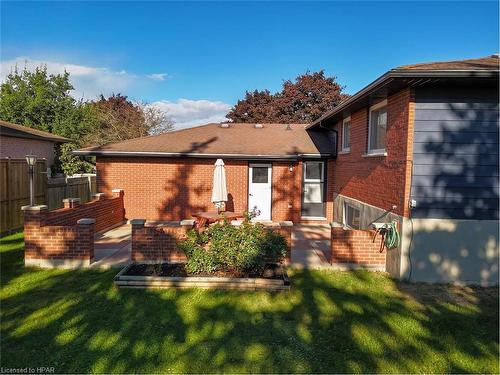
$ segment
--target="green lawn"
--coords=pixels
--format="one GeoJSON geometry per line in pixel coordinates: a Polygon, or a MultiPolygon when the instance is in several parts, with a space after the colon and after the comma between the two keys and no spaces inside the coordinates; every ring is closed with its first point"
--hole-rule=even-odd
{"type": "Polygon", "coordinates": [[[477,289],[397,283],[380,274],[365,272],[292,272],[292,292],[279,293],[200,290],[117,290],[111,280],[118,271],[76,271],[24,269],[22,265],[22,233],[1,238],[1,367],[26,367],[53,366],[57,372],[142,372],[198,373],[207,372],[357,372],[440,373],[461,372],[499,373],[498,288],[477,289]]]}

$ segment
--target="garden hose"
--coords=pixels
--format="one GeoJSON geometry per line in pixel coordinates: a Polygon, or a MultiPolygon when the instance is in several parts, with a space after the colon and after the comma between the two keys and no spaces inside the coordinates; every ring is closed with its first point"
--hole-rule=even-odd
{"type": "Polygon", "coordinates": [[[397,229],[397,223],[398,222],[394,221],[386,224],[386,229],[384,235],[384,244],[387,249],[390,249],[398,247],[400,243],[400,235],[397,229]]]}

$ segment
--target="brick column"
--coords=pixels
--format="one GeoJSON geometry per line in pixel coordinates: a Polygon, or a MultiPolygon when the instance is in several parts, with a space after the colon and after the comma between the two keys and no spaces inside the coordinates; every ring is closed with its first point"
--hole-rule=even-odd
{"type": "Polygon", "coordinates": [[[279,232],[284,236],[287,243],[287,252],[284,263],[287,265],[291,264],[291,254],[292,240],[293,222],[291,221],[281,221],[279,224],[279,232]]]}
{"type": "Polygon", "coordinates": [[[120,206],[118,215],[120,216],[120,220],[125,220],[125,216],[124,197],[124,190],[122,189],[113,189],[112,192],[114,198],[119,198],[120,202],[120,206]]]}
{"type": "Polygon", "coordinates": [[[88,260],[89,264],[92,263],[94,256],[94,242],[95,226],[96,220],[91,218],[82,218],[77,221],[77,231],[78,239],[77,237],[76,247],[75,251],[82,260],[86,261],[88,260]]]}
{"type": "Polygon", "coordinates": [[[113,189],[112,191],[113,197],[123,197],[124,193],[124,190],[122,189],[113,189]]]}
{"type": "Polygon", "coordinates": [[[147,235],[145,225],[146,219],[134,219],[130,221],[131,227],[132,236],[131,251],[131,258],[133,262],[139,261],[143,261],[147,259],[147,250],[148,246],[147,235]]]}
{"type": "Polygon", "coordinates": [[[24,214],[24,232],[25,254],[25,259],[38,257],[39,249],[38,241],[44,236],[41,232],[41,227],[45,225],[45,218],[48,208],[46,205],[30,206],[28,205],[21,208],[24,214]]]}
{"type": "Polygon", "coordinates": [[[25,234],[27,229],[29,230],[33,227],[39,227],[45,225],[45,216],[49,208],[45,205],[30,206],[28,205],[26,206],[22,206],[21,209],[24,213],[24,218],[25,234]]]}
{"type": "Polygon", "coordinates": [[[92,195],[93,200],[101,200],[105,198],[105,194],[103,193],[97,193],[92,195]]]}
{"type": "Polygon", "coordinates": [[[79,198],[66,198],[64,199],[63,200],[63,204],[64,208],[74,208],[81,204],[81,199],[79,198]]]}
{"type": "Polygon", "coordinates": [[[182,234],[186,235],[185,234],[190,230],[193,229],[195,222],[195,220],[189,219],[185,219],[187,220],[182,220],[180,221],[180,225],[182,228],[182,234]]]}

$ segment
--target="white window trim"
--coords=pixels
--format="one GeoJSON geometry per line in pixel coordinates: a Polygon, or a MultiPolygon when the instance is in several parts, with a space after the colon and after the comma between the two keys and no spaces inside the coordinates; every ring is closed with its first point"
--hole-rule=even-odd
{"type": "Polygon", "coordinates": [[[248,173],[249,177],[249,184],[254,184],[253,181],[253,168],[264,167],[268,168],[268,182],[266,183],[254,183],[257,184],[265,184],[273,186],[272,185],[272,164],[268,163],[249,163],[249,169],[248,173]]]}
{"type": "Polygon", "coordinates": [[[314,162],[320,163],[322,164],[321,171],[321,178],[319,179],[310,179],[306,178],[307,174],[306,173],[307,166],[307,162],[304,162],[303,166],[304,172],[303,170],[304,176],[304,182],[324,182],[324,180],[325,166],[324,161],[311,161],[314,162]]]}
{"type": "Polygon", "coordinates": [[[351,229],[361,229],[359,228],[354,228],[347,224],[347,209],[348,207],[353,208],[353,209],[358,211],[361,219],[361,210],[357,207],[353,205],[348,202],[344,201],[343,212],[343,223],[344,227],[351,229]]]}
{"type": "Polygon", "coordinates": [[[387,99],[384,100],[370,107],[369,112],[368,136],[367,151],[366,156],[373,154],[375,154],[378,156],[386,156],[386,148],[378,149],[370,149],[371,131],[372,111],[377,110],[379,109],[387,106],[387,99]]]}
{"type": "MultiPolygon", "coordinates": [[[[351,120],[351,116],[348,117],[344,119],[343,118],[342,127],[342,135],[341,152],[344,153],[348,153],[350,152],[350,148],[351,138],[350,136],[349,143],[349,147],[344,147],[344,127],[346,122],[350,122],[351,120]]],[[[351,130],[352,126],[351,125],[349,131],[351,134],[351,130]]]]}

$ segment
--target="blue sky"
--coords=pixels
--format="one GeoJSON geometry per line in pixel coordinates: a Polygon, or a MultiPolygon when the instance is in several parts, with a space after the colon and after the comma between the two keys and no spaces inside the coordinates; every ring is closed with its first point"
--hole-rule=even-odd
{"type": "Polygon", "coordinates": [[[74,95],[91,98],[100,93],[121,92],[136,100],[154,102],[170,112],[181,127],[221,119],[228,108],[244,95],[245,90],[260,89],[279,90],[282,82],[308,70],[324,69],[328,75],[335,75],[348,93],[354,93],[392,67],[409,63],[477,57],[498,53],[498,2],[492,2],[293,2],[185,2],[130,2],[2,2],[1,16],[2,78],[15,63],[32,67],[42,62],[47,63],[49,70],[55,72],[66,68],[72,75],[76,90],[74,95]]]}

